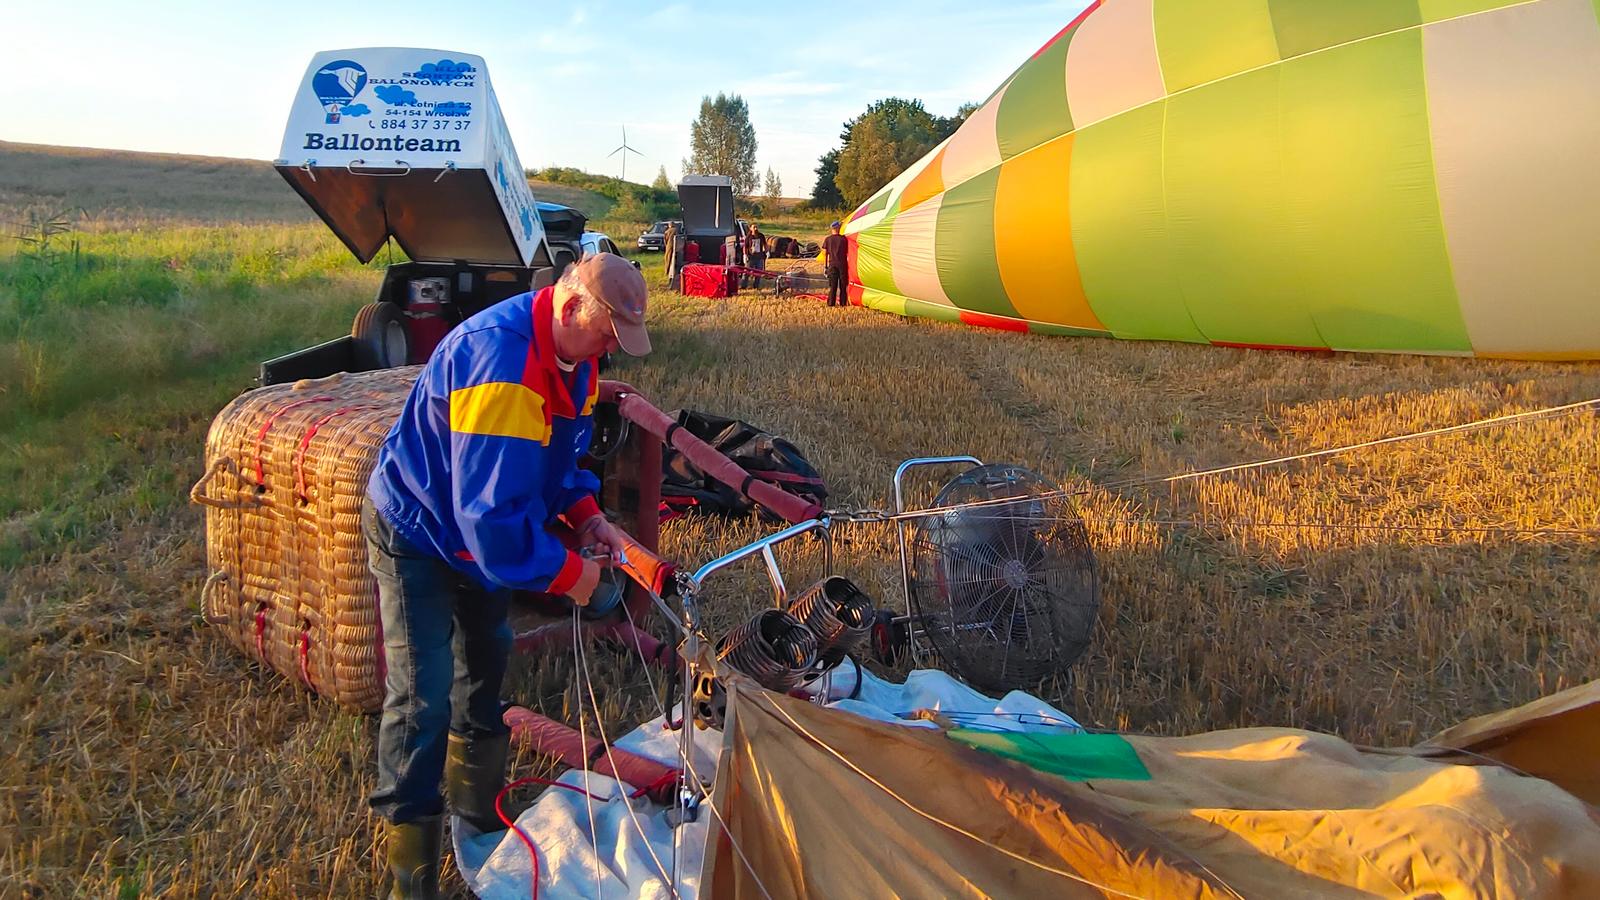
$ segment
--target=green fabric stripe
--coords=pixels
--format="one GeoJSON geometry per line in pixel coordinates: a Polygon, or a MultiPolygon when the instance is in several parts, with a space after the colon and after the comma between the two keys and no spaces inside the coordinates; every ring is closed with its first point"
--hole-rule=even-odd
{"type": "Polygon", "coordinates": [[[1289,298],[1314,314],[1321,335],[1336,349],[1471,351],[1450,268],[1435,180],[1425,83],[1422,36],[1420,27],[1282,63],[1282,167],[1299,293],[1289,298]]]}
{"type": "Polygon", "coordinates": [[[1065,65],[1068,48],[1076,29],[1062,36],[1044,53],[1023,65],[1002,98],[996,120],[997,138],[1002,160],[1007,159],[1072,130],[1073,126],[1067,97],[1065,65]]]}
{"type": "Polygon", "coordinates": [[[1013,317],[1018,315],[1006,294],[998,267],[995,242],[995,199],[1001,167],[996,166],[948,189],[943,196],[935,229],[935,240],[937,271],[946,296],[957,306],[973,311],[1013,317]]]}
{"type": "Polygon", "coordinates": [[[883,209],[887,206],[891,190],[890,188],[886,187],[869,200],[863,209],[861,215],[864,216],[883,209]]]}
{"type": "Polygon", "coordinates": [[[910,298],[903,298],[903,315],[935,319],[940,321],[960,323],[960,310],[941,304],[927,302],[910,298]]]}
{"type": "Polygon", "coordinates": [[[893,278],[890,251],[890,245],[894,218],[887,218],[855,235],[857,245],[856,274],[863,287],[891,291],[897,291],[893,278]]]}
{"type": "Polygon", "coordinates": [[[1417,0],[1269,0],[1277,42],[1282,58],[1287,59],[1312,51],[1420,24],[1422,20],[1417,0]]]}
{"type": "Polygon", "coordinates": [[[1094,780],[1151,780],[1151,775],[1131,744],[1120,735],[1077,732],[1024,733],[987,731],[957,728],[946,733],[950,739],[974,748],[1022,763],[1036,770],[1051,773],[1075,782],[1094,780]]]}
{"type": "Polygon", "coordinates": [[[895,293],[866,288],[862,293],[862,303],[866,307],[904,316],[908,314],[906,310],[906,298],[895,293]]]}
{"type": "MultiPolygon", "coordinates": [[[[1520,3],[1524,0],[1418,0],[1422,22],[1433,22],[1505,7],[1520,3]]],[[[1597,10],[1600,10],[1600,0],[1595,0],[1597,10]]]]}
{"type": "Polygon", "coordinates": [[[1166,100],[1136,108],[1079,130],[1075,133],[1069,193],[1071,232],[1085,295],[1098,320],[1118,338],[1207,342],[1188,317],[1168,241],[1163,191],[1162,139],[1166,100]]]}
{"type": "Polygon", "coordinates": [[[1166,207],[1172,257],[1181,279],[1183,298],[1195,325],[1211,340],[1254,344],[1324,347],[1310,310],[1294,299],[1302,293],[1301,275],[1296,271],[1290,245],[1296,229],[1288,214],[1282,159],[1280,97],[1281,66],[1273,65],[1169,98],[1165,144],[1166,207]]]}
{"type": "Polygon", "coordinates": [[[1267,0],[1210,0],[1204,3],[1155,0],[1154,23],[1158,52],[1166,90],[1174,92],[1276,61],[1279,57],[1267,0]]]}

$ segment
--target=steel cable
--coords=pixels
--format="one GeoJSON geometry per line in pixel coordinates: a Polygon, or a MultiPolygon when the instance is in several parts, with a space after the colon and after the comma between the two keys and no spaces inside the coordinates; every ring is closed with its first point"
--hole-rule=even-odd
{"type": "MultiPolygon", "coordinates": [[[[592,677],[587,664],[587,656],[580,639],[576,644],[580,668],[578,674],[587,693],[596,718],[597,730],[608,761],[614,774],[620,772],[608,736],[605,731],[600,712],[600,705],[592,685],[592,677]]],[[[622,788],[622,782],[618,779],[619,792],[633,826],[662,879],[666,882],[673,896],[678,896],[677,887],[644,831],[630,799],[622,788]]]]}

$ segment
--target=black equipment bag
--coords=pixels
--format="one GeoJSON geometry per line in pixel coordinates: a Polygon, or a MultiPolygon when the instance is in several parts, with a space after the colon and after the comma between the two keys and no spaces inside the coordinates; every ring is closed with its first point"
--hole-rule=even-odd
{"type": "MultiPolygon", "coordinates": [[[[670,412],[679,425],[732,460],[753,476],[822,506],[828,491],[819,473],[791,442],[743,421],[687,409],[670,412]]],[[[733,518],[747,516],[756,505],[733,488],[712,479],[670,445],[663,448],[662,502],[669,512],[680,514],[695,510],[733,518]]],[[[777,522],[777,517],[764,509],[759,509],[762,519],[777,522]]]]}

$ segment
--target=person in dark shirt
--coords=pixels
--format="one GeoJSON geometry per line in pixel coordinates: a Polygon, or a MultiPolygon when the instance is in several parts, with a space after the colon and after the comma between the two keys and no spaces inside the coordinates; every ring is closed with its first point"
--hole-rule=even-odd
{"type": "MultiPolygon", "coordinates": [[[[746,267],[753,270],[765,270],[768,248],[768,242],[766,236],[761,232],[756,224],[750,223],[745,240],[745,247],[746,267]]],[[[746,275],[743,280],[742,287],[760,288],[760,276],[746,275]]]]}
{"type": "Polygon", "coordinates": [[[830,225],[831,233],[822,241],[822,249],[825,256],[825,272],[828,284],[828,306],[844,306],[849,304],[847,287],[848,279],[848,241],[840,232],[842,223],[836,220],[830,225]]]}

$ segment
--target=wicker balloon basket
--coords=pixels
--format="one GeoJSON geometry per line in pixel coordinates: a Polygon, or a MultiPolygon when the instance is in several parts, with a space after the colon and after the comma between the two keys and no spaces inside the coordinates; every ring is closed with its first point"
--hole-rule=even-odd
{"type": "Polygon", "coordinates": [[[404,367],[266,387],[247,392],[226,406],[213,421],[206,442],[206,472],[190,496],[205,507],[208,575],[202,598],[203,613],[246,655],[353,710],[376,711],[383,701],[383,651],[375,582],[369,570],[366,543],[360,527],[360,509],[378,451],[418,374],[418,367],[404,367]]]}

